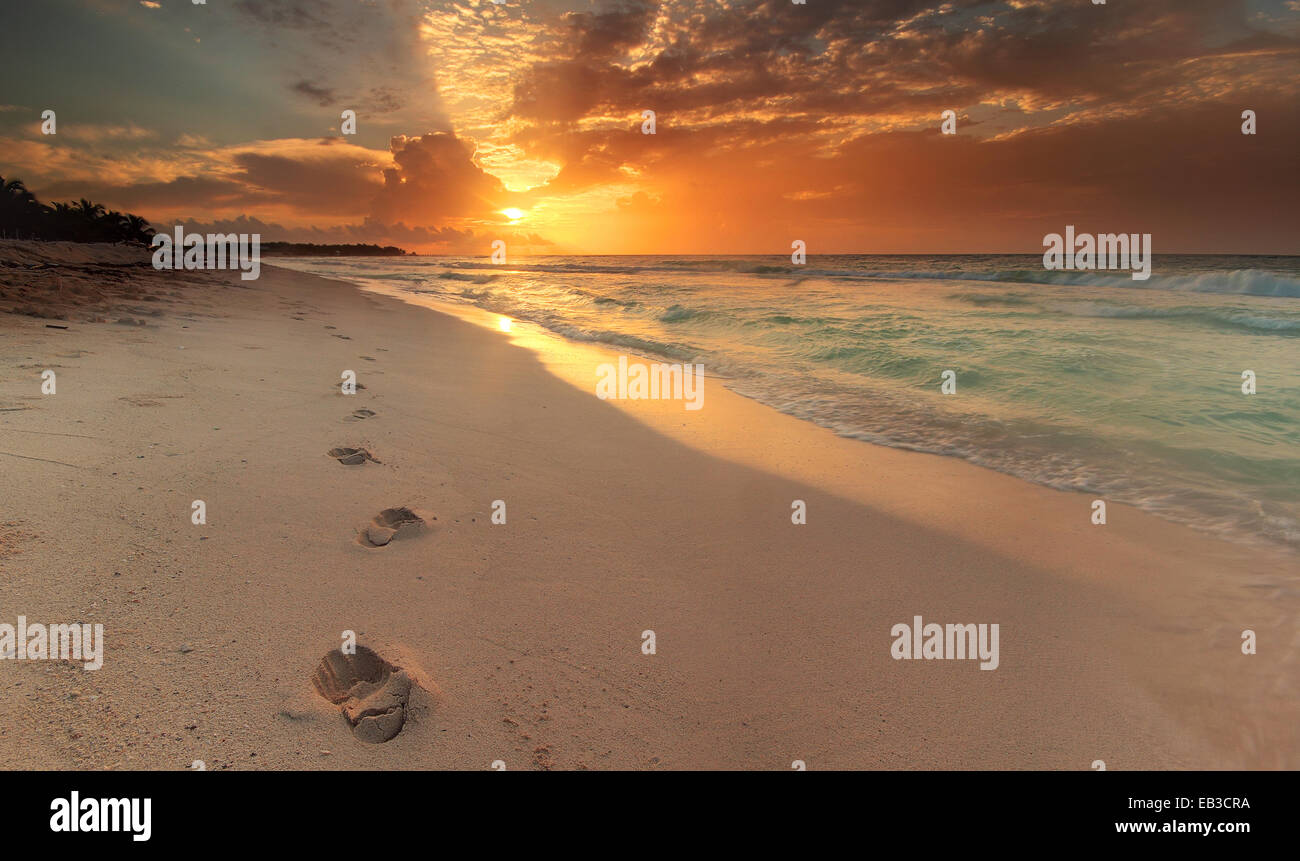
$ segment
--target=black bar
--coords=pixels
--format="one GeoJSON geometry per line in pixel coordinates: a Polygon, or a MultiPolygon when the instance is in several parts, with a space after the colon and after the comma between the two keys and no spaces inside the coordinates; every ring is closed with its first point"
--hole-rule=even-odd
{"type": "Polygon", "coordinates": [[[708,834],[742,846],[811,845],[839,836],[866,850],[901,837],[920,837],[927,850],[946,845],[1058,848],[1097,843],[1179,848],[1198,845],[1229,849],[1258,836],[1276,842],[1293,835],[1292,814],[1298,783],[1295,772],[962,772],[656,773],[494,773],[409,772],[251,772],[9,773],[10,803],[0,806],[0,825],[6,840],[56,847],[71,843],[128,849],[254,847],[272,842],[348,851],[395,849],[394,840],[417,852],[420,844],[446,849],[462,840],[499,849],[518,839],[540,853],[598,837],[613,851],[634,851],[645,842],[708,834]],[[116,832],[53,831],[50,826],[61,799],[71,802],[74,790],[82,807],[88,799],[150,798],[148,840],[134,840],[129,828],[116,832]],[[1191,822],[1211,824],[1208,835],[1178,829],[1191,822]],[[1120,832],[1131,823],[1155,833],[1120,832]]]}

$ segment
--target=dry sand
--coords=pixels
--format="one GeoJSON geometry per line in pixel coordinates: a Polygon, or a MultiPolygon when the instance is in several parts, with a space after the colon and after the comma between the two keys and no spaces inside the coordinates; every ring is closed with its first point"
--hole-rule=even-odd
{"type": "Polygon", "coordinates": [[[98,672],[68,661],[0,661],[0,767],[73,769],[324,768],[576,769],[807,768],[1090,768],[1300,768],[1296,557],[1211,538],[1116,504],[1105,527],[1090,524],[1090,497],[1045,489],[957,461],[863,444],[777,413],[708,381],[702,411],[685,411],[679,402],[602,402],[594,396],[594,365],[613,356],[516,326],[510,335],[452,316],[333,282],[264,265],[260,281],[240,282],[237,273],[155,273],[125,249],[0,243],[0,297],[0,319],[0,621],[103,623],[107,650],[98,672]],[[999,623],[1000,667],[983,672],[971,661],[893,661],[891,627],[919,615],[935,623],[999,623]],[[349,629],[374,653],[321,665],[349,629]],[[793,499],[807,501],[808,525],[790,524],[793,499]],[[365,388],[348,397],[338,386],[348,368],[365,388]],[[1257,631],[1259,654],[1241,654],[1241,631],[1257,631]],[[57,394],[40,394],[44,369],[57,372],[57,394]],[[191,501],[206,502],[207,524],[191,524],[191,501]],[[491,524],[492,501],[506,501],[507,524],[491,524]],[[405,508],[429,521],[424,530],[391,511],[405,508]],[[655,631],[657,654],[642,654],[644,630],[655,631]]]}

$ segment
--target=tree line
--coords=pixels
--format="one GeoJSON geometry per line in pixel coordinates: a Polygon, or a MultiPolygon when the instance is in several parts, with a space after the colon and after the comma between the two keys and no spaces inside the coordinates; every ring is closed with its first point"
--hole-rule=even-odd
{"type": "Polygon", "coordinates": [[[74,202],[41,203],[19,178],[5,180],[0,176],[0,238],[54,240],[81,242],[136,242],[148,245],[156,232],[142,216],[107,209],[102,205],[83,198],[74,202]]]}
{"type": "Polygon", "coordinates": [[[376,244],[325,244],[274,241],[262,243],[261,252],[269,255],[292,256],[403,256],[409,253],[397,246],[380,246],[376,244]]]}

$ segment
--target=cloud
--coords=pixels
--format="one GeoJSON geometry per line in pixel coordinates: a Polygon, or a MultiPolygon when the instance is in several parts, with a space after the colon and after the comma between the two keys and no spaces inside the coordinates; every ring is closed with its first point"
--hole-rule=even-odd
{"type": "Polygon", "coordinates": [[[474,145],[449,133],[430,133],[417,137],[396,136],[391,142],[393,166],[385,170],[383,188],[375,198],[374,215],[386,221],[404,221],[420,224],[439,224],[453,218],[485,217],[504,206],[507,193],[500,180],[489,175],[474,163],[474,145]]]}
{"type": "Polygon", "coordinates": [[[331,88],[319,87],[306,80],[300,80],[291,87],[292,91],[311,99],[321,106],[328,106],[336,103],[336,96],[331,88]]]}
{"type": "Polygon", "coordinates": [[[71,124],[64,122],[59,125],[59,134],[78,141],[99,142],[110,140],[131,141],[139,141],[155,137],[157,133],[131,123],[115,125],[85,124],[71,124]]]}
{"type": "Polygon", "coordinates": [[[309,30],[319,33],[334,30],[330,22],[338,19],[332,14],[335,10],[330,3],[319,0],[240,0],[233,5],[236,10],[261,24],[280,28],[309,30]]]}
{"type": "MultiPolygon", "coordinates": [[[[422,0],[389,0],[359,3],[354,0],[239,0],[227,15],[226,26],[252,36],[280,58],[280,72],[290,93],[322,107],[343,104],[374,124],[376,120],[411,123],[418,128],[441,128],[446,121],[436,102],[437,87],[421,35],[421,21],[428,5],[422,0]]],[[[385,137],[394,129],[385,124],[385,137]]]]}
{"type": "Polygon", "coordinates": [[[227,134],[228,125],[196,126],[171,147],[108,122],[42,142],[0,116],[0,169],[39,180],[32,187],[101,189],[111,206],[123,200],[151,213],[205,212],[210,219],[253,213],[289,231],[387,231],[392,244],[458,247],[499,229],[502,207],[527,208],[530,228],[574,251],[784,251],[795,234],[819,251],[1033,250],[1044,231],[1072,222],[1155,233],[1163,250],[1298,250],[1294,156],[1300,32],[1293,1],[1154,0],[1098,6],[1078,0],[733,0],[596,0],[583,12],[551,0],[522,4],[456,3],[430,8],[418,0],[242,0],[209,10],[212,28],[223,26],[279,71],[256,79],[288,108],[287,116],[259,113],[254,135],[273,123],[278,138],[251,141],[227,134]],[[359,111],[358,137],[313,137],[337,128],[339,105],[359,111]],[[1239,134],[1240,112],[1248,106],[1260,114],[1260,135],[1239,134]],[[958,113],[958,135],[938,134],[941,111],[958,113]],[[657,135],[640,134],[641,110],[657,112],[657,135]]]}
{"type": "Polygon", "coordinates": [[[497,132],[529,155],[561,165],[552,180],[528,193],[530,203],[574,199],[608,189],[600,236],[641,236],[643,245],[615,250],[701,250],[699,236],[734,251],[788,248],[789,235],[818,235],[824,250],[1032,250],[1046,224],[1072,217],[1143,224],[1182,249],[1296,248],[1296,209],[1284,202],[1300,182],[1285,143],[1292,140],[1300,47],[1293,29],[1261,23],[1243,2],[1160,0],[1103,7],[1066,0],[1019,1],[831,0],[799,6],[780,0],[727,4],[607,3],[595,14],[569,14],[538,39],[560,45],[519,71],[497,132]],[[1277,124],[1268,140],[1239,135],[1240,110],[1258,106],[1277,124]],[[939,114],[957,110],[960,132],[955,138],[938,135],[939,114]],[[642,109],[657,111],[657,135],[638,134],[642,109]]]}
{"type": "Polygon", "coordinates": [[[390,151],[371,150],[340,138],[284,139],[221,147],[204,146],[202,138],[191,139],[180,149],[160,149],[172,157],[165,170],[141,170],[139,153],[131,156],[134,173],[115,170],[111,160],[101,164],[84,162],[84,170],[74,176],[41,180],[41,174],[65,174],[83,158],[66,148],[35,142],[20,142],[29,163],[16,171],[0,160],[6,175],[21,175],[41,197],[90,196],[111,206],[172,220],[184,213],[204,212],[229,218],[254,213],[297,229],[299,225],[357,220],[383,225],[390,238],[423,243],[446,242],[464,231],[500,222],[509,195],[502,184],[475,163],[473,145],[446,132],[420,136],[392,138],[390,151]],[[29,168],[53,157],[33,179],[29,168]],[[394,226],[412,225],[408,234],[394,226]]]}
{"type": "Polygon", "coordinates": [[[216,148],[196,136],[178,147],[165,147],[152,142],[150,148],[130,151],[116,158],[104,155],[96,144],[82,150],[61,142],[14,141],[11,145],[0,137],[0,148],[17,156],[12,166],[0,157],[6,175],[23,175],[42,197],[90,196],[111,206],[152,215],[206,209],[212,214],[260,211],[291,219],[352,217],[367,209],[383,182],[382,170],[392,164],[390,153],[363,148],[339,138],[283,139],[216,148]]]}

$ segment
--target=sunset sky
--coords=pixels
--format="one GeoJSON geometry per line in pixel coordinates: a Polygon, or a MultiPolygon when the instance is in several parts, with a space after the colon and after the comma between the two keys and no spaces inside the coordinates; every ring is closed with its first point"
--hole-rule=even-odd
{"type": "Polygon", "coordinates": [[[0,176],[22,178],[43,201],[87,197],[163,224],[229,228],[235,221],[269,239],[394,244],[422,252],[487,254],[495,237],[535,253],[789,253],[791,239],[805,239],[809,253],[1041,251],[1043,235],[1073,223],[1082,232],[1151,232],[1156,252],[1300,252],[1300,0],[1004,0],[808,0],[804,6],[785,0],[530,0],[439,2],[394,0],[36,0],[5,5],[0,33],[0,176]],[[40,134],[40,112],[57,112],[58,134],[40,134]],[[1258,113],[1258,135],[1240,134],[1244,109],[1258,113]],[[940,135],[941,112],[958,114],[957,135],[940,135]],[[340,134],[340,113],[357,112],[357,135],[340,134]],[[642,110],[657,112],[657,135],[641,134],[642,110]]]}

